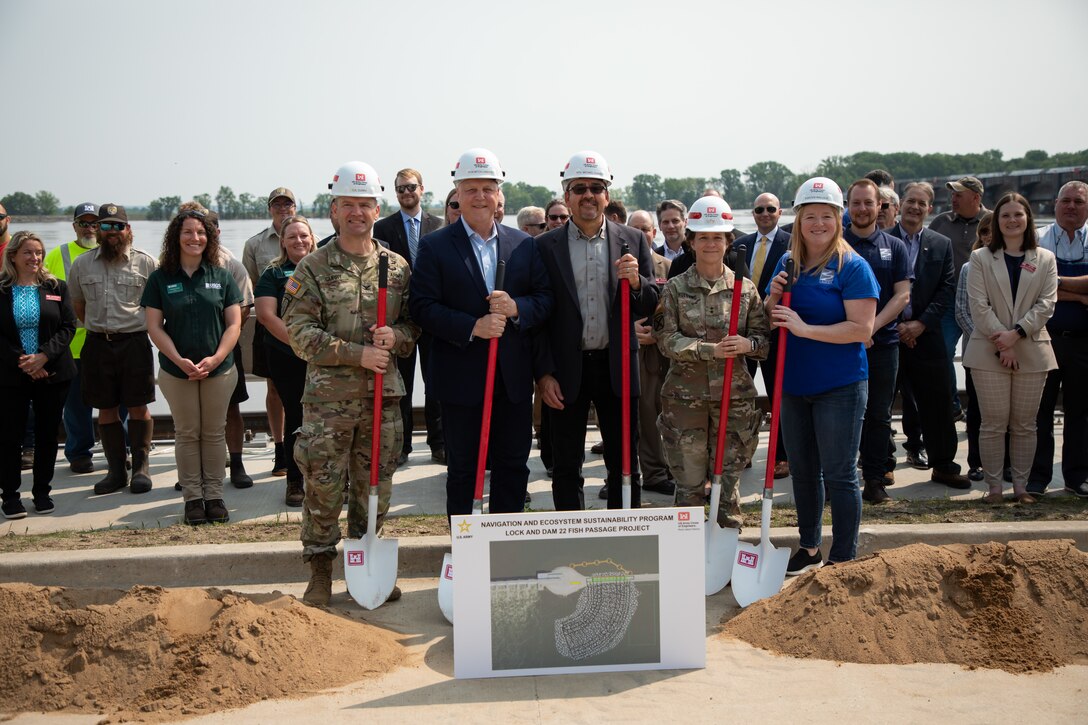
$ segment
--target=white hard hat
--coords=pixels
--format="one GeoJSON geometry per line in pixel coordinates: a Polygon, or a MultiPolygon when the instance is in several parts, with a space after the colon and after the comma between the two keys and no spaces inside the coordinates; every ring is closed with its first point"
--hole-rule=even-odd
{"type": "Polygon", "coordinates": [[[798,189],[795,196],[793,208],[796,210],[803,205],[820,203],[835,206],[841,210],[844,209],[843,194],[839,186],[832,180],[826,177],[815,177],[804,182],[798,189]]]}
{"type": "Polygon", "coordinates": [[[687,220],[687,229],[693,232],[730,232],[734,230],[733,214],[729,205],[721,197],[708,196],[697,199],[689,210],[687,220]]]}
{"type": "Polygon", "coordinates": [[[607,187],[612,184],[613,176],[610,167],[602,155],[592,150],[586,150],[575,153],[570,159],[560,175],[563,180],[564,189],[572,181],[576,179],[597,179],[603,181],[607,187]]]}
{"type": "Polygon", "coordinates": [[[375,169],[367,163],[359,161],[352,161],[344,164],[338,169],[329,187],[332,196],[381,198],[384,188],[375,169]]]}
{"type": "Polygon", "coordinates": [[[455,168],[451,173],[455,184],[461,181],[471,179],[491,179],[502,185],[505,174],[495,154],[486,148],[472,148],[461,154],[455,168]]]}

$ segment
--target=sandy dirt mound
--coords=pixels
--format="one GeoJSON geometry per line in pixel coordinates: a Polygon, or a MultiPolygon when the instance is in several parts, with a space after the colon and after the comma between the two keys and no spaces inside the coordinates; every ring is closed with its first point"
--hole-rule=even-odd
{"type": "Polygon", "coordinates": [[[0,706],[1,711],[97,711],[123,719],[162,720],[243,706],[263,699],[300,696],[388,672],[402,662],[405,653],[392,633],[308,606],[281,594],[246,596],[219,590],[136,587],[130,590],[78,589],[11,584],[0,586],[0,706]]]}
{"type": "Polygon", "coordinates": [[[723,633],[765,649],[790,656],[860,663],[895,664],[930,662],[1006,670],[1012,672],[1045,671],[1067,664],[1088,664],[1088,555],[1076,549],[1071,541],[1023,541],[1004,544],[932,546],[917,544],[882,552],[850,563],[808,572],[778,595],[755,604],[725,624],[723,633]]]}

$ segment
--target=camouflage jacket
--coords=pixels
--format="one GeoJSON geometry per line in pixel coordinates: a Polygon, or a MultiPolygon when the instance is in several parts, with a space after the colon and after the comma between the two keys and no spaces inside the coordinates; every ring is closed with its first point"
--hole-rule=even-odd
{"type": "MultiPolygon", "coordinates": [[[[379,252],[389,254],[386,324],[395,331],[397,341],[392,351],[395,356],[406,357],[411,354],[421,329],[410,320],[408,312],[409,266],[402,257],[375,244],[372,253],[361,266],[352,256],[344,253],[335,238],[330,243],[307,256],[299,264],[285,288],[282,316],[295,354],[308,362],[303,402],[337,401],[353,397],[373,397],[375,373],[360,366],[363,348],[373,342],[370,327],[376,323],[379,252]]],[[[394,360],[383,377],[383,395],[389,397],[404,396],[405,387],[394,360]]]]}
{"type": "MultiPolygon", "coordinates": [[[[733,295],[734,273],[727,268],[723,277],[711,282],[704,280],[694,266],[669,281],[663,289],[654,318],[655,333],[661,353],[672,361],[662,388],[662,396],[683,399],[720,400],[726,360],[713,358],[714,345],[728,335],[730,310],[733,295]]],[[[733,370],[731,398],[754,398],[758,394],[744,359],[766,360],[769,337],[769,321],[755,286],[750,280],[744,278],[738,332],[753,343],[753,352],[737,358],[733,370]]]]}

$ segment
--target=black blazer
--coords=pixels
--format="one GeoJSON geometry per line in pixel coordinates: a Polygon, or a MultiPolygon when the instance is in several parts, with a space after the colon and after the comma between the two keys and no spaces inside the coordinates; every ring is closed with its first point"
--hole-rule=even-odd
{"type": "MultiPolygon", "coordinates": [[[[40,310],[39,333],[39,351],[49,358],[44,368],[51,376],[40,382],[62,382],[72,379],[76,373],[76,367],[69,346],[76,329],[76,320],[65,281],[57,280],[55,288],[49,283],[38,288],[40,310]]],[[[11,288],[1,288],[0,293],[0,386],[16,386],[32,380],[18,367],[19,359],[24,353],[13,314],[13,296],[11,288]]]]}
{"type": "MultiPolygon", "coordinates": [[[[408,261],[409,269],[414,268],[415,260],[411,258],[403,220],[399,209],[375,223],[373,230],[373,236],[382,245],[401,256],[408,261]]],[[[424,236],[441,228],[443,223],[442,219],[424,211],[422,215],[419,235],[421,241],[424,236]]]]}
{"type": "MultiPolygon", "coordinates": [[[[478,405],[483,399],[489,340],[469,339],[477,319],[488,314],[487,290],[470,240],[463,224],[459,221],[422,238],[410,283],[409,306],[411,317],[432,339],[426,375],[427,393],[446,403],[461,405],[478,405]]],[[[549,315],[552,305],[552,290],[534,239],[524,232],[496,223],[498,234],[498,258],[506,263],[504,289],[517,303],[519,316],[516,324],[508,320],[503,335],[499,338],[497,366],[509,400],[518,403],[530,400],[533,392],[533,332],[549,315]]]]}
{"type": "MultiPolygon", "coordinates": [[[[788,251],[791,235],[780,228],[777,228],[771,242],[761,275],[760,280],[753,280],[761,297],[766,297],[765,290],[770,281],[777,263],[783,254],[788,251]]],[[[734,245],[746,245],[746,257],[749,270],[752,269],[755,250],[760,235],[758,231],[743,236],[735,240],[734,245]]]]}
{"type": "MultiPolygon", "coordinates": [[[[563,396],[571,401],[579,395],[582,367],[581,337],[583,324],[569,251],[568,232],[571,221],[562,226],[538,236],[536,240],[553,287],[555,302],[552,316],[541,333],[537,377],[550,373],[558,380],[563,396]]],[[[633,321],[652,315],[658,302],[659,290],[656,284],[650,247],[642,231],[607,220],[606,234],[609,245],[609,291],[613,302],[609,314],[609,356],[613,393],[620,396],[621,374],[620,286],[616,277],[614,263],[619,257],[622,243],[626,241],[639,266],[640,289],[632,292],[630,300],[631,344],[627,353],[630,359],[631,381],[630,395],[639,396],[638,342],[633,330],[633,321]]]]}
{"type": "MultiPolygon", "coordinates": [[[[921,246],[914,267],[914,279],[911,290],[911,319],[921,321],[929,332],[939,330],[942,317],[954,303],[956,284],[951,243],[948,237],[924,227],[921,233],[921,246]]],[[[907,235],[898,222],[888,233],[905,241],[907,235]]]]}

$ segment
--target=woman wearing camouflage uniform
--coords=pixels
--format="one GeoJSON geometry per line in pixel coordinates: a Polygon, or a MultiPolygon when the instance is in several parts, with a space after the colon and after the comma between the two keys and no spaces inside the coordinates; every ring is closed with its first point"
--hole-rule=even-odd
{"type": "MultiPolygon", "coordinates": [[[[744,279],[737,336],[728,336],[729,320],[735,277],[723,260],[734,238],[731,210],[719,197],[703,197],[689,210],[687,236],[696,258],[695,265],[670,280],[662,292],[654,323],[659,349],[671,362],[661,393],[662,412],[658,423],[668,464],[677,482],[676,506],[703,505],[706,497],[704,486],[714,458],[726,358],[748,357],[754,360],[766,359],[769,324],[754,283],[744,279]]],[[[716,518],[721,525],[739,529],[742,523],[739,505],[739,475],[755,453],[762,415],[756,405],[756,388],[745,364],[735,364],[733,370],[721,502],[716,518]]]]}

